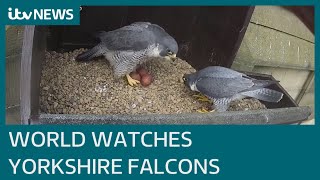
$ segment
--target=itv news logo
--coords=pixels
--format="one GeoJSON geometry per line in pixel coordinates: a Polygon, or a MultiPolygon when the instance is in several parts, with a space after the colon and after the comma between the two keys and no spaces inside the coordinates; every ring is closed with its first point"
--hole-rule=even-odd
{"type": "Polygon", "coordinates": [[[74,9],[50,9],[52,8],[34,9],[25,11],[18,9],[20,8],[15,8],[9,7],[8,10],[8,18],[13,21],[40,21],[70,21],[74,20],[75,15],[74,14],[74,9]]]}

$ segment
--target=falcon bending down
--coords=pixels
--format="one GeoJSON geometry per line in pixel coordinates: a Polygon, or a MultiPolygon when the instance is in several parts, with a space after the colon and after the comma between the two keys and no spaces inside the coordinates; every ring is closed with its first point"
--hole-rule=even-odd
{"type": "Polygon", "coordinates": [[[175,60],[178,49],[178,45],[174,38],[169,35],[164,29],[157,25],[146,22],[136,22],[127,26],[108,32],[102,31],[95,36],[100,39],[100,43],[86,52],[76,57],[76,61],[87,61],[98,56],[104,56],[110,63],[113,69],[116,78],[126,76],[129,85],[134,86],[141,82],[132,78],[129,74],[137,69],[140,64],[152,59],[170,59],[175,60]]]}
{"type": "MultiPolygon", "coordinates": [[[[242,73],[224,67],[216,66],[210,66],[191,74],[185,74],[183,77],[186,85],[193,91],[199,92],[204,95],[212,101],[213,101],[213,108],[219,112],[222,112],[227,110],[231,101],[241,99],[247,97],[252,97],[263,101],[272,102],[278,102],[283,98],[283,93],[270,89],[264,87],[266,87],[277,82],[278,81],[264,80],[258,80],[250,77],[242,73]]],[[[200,99],[204,101],[207,99],[201,97],[200,99]]]]}

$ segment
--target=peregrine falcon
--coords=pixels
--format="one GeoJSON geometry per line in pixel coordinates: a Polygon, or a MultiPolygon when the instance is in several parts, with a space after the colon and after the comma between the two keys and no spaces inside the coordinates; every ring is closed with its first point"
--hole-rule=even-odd
{"type": "Polygon", "coordinates": [[[241,99],[247,97],[252,97],[263,101],[270,102],[278,102],[283,98],[283,93],[273,90],[265,88],[266,87],[277,82],[278,81],[264,80],[258,80],[250,77],[242,73],[224,67],[216,66],[210,66],[191,74],[186,74],[182,77],[185,83],[192,91],[200,92],[203,96],[198,96],[199,100],[206,101],[213,101],[213,109],[218,112],[222,112],[227,110],[231,101],[241,99]]]}
{"type": "Polygon", "coordinates": [[[86,61],[98,56],[104,56],[110,63],[113,68],[113,71],[116,78],[126,76],[129,85],[134,86],[141,82],[130,77],[130,73],[136,70],[139,65],[151,59],[168,59],[175,60],[178,49],[178,45],[175,39],[168,34],[163,28],[158,25],[147,22],[136,22],[115,30],[107,32],[104,31],[97,33],[96,37],[100,40],[100,43],[86,52],[77,56],[76,61],[86,61]]]}

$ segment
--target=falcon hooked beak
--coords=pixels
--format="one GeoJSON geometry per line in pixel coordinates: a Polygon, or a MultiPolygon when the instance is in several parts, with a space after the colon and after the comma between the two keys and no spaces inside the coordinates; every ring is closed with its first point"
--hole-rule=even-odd
{"type": "Polygon", "coordinates": [[[173,61],[175,61],[177,59],[176,54],[171,54],[173,55],[169,55],[170,59],[173,61]]]}
{"type": "Polygon", "coordinates": [[[166,55],[167,59],[169,59],[173,61],[173,62],[177,59],[176,54],[170,51],[167,53],[167,57],[166,55]]]}

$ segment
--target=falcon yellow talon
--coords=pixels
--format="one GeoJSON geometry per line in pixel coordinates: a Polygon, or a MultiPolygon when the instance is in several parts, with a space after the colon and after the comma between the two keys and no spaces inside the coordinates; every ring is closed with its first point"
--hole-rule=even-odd
{"type": "Polygon", "coordinates": [[[197,111],[197,112],[202,113],[208,113],[208,110],[204,109],[206,108],[202,108],[198,110],[197,111]]]}
{"type": "Polygon", "coordinates": [[[216,111],[214,110],[208,111],[207,109],[203,108],[198,110],[197,111],[197,112],[202,113],[208,113],[216,111]]]}
{"type": "Polygon", "coordinates": [[[197,100],[204,102],[211,102],[210,99],[209,99],[205,96],[200,94],[198,95],[194,95],[192,96],[197,98],[197,100]]]}
{"type": "Polygon", "coordinates": [[[140,81],[133,79],[128,73],[126,76],[128,82],[130,86],[137,86],[140,82],[140,81]]]}

